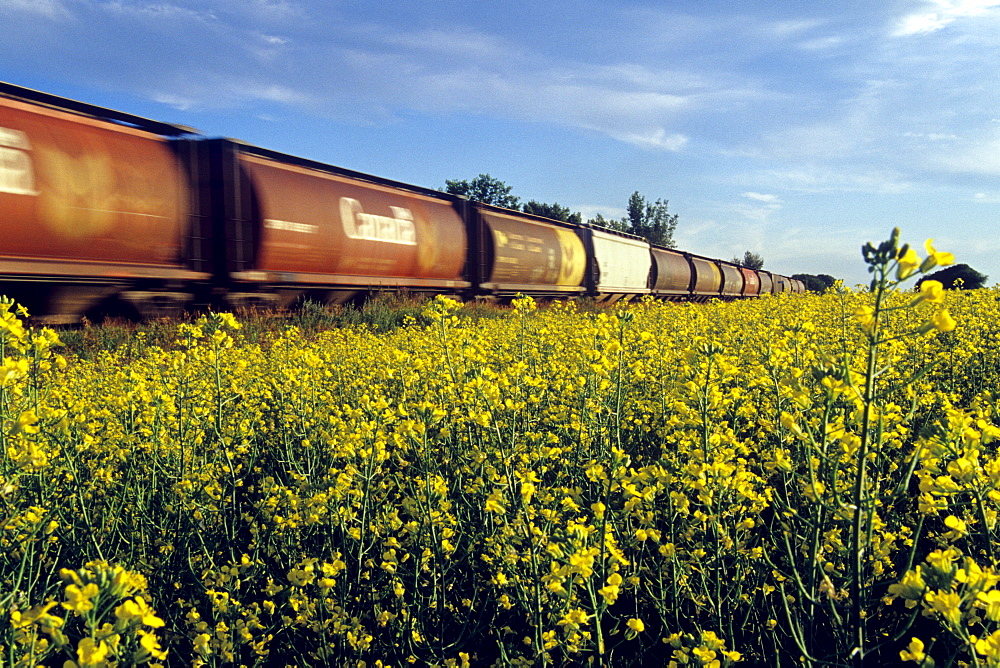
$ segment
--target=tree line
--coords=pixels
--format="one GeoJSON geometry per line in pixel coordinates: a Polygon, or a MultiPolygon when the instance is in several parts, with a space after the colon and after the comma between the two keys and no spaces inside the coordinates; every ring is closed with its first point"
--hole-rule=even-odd
{"type": "Polygon", "coordinates": [[[581,214],[557,203],[546,203],[530,200],[522,204],[520,198],[512,194],[513,187],[487,174],[482,174],[471,180],[446,180],[445,192],[488,204],[579,225],[609,228],[642,237],[653,244],[669,248],[676,248],[676,243],[673,237],[678,221],[678,214],[670,213],[666,199],[649,200],[636,190],[630,197],[626,207],[626,215],[619,219],[609,219],[600,214],[584,222],[581,214]]]}

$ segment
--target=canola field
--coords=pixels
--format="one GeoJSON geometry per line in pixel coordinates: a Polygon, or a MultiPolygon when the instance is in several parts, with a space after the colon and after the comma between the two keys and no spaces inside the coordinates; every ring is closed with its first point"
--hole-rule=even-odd
{"type": "Polygon", "coordinates": [[[540,308],[522,297],[503,318],[469,318],[458,303],[439,297],[417,319],[387,334],[355,326],[309,335],[290,327],[250,344],[235,317],[218,313],[178,327],[176,345],[64,359],[56,333],[27,328],[15,304],[0,305],[0,666],[526,666],[935,665],[1000,666],[1000,457],[1000,291],[945,292],[932,281],[913,291],[914,279],[952,258],[929,245],[920,256],[895,237],[864,252],[873,276],[872,288],[701,305],[644,302],[590,313],[569,303],[540,308]]]}

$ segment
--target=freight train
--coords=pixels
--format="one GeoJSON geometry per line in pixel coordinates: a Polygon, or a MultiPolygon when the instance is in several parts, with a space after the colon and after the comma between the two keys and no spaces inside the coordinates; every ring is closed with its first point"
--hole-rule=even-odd
{"type": "Polygon", "coordinates": [[[191,308],[285,307],[306,298],[327,303],[342,303],[385,289],[503,300],[520,293],[541,298],[589,297],[608,302],[646,295],[675,300],[730,299],[779,292],[804,292],[801,281],[651,244],[647,240],[614,230],[569,224],[268,150],[229,139],[205,138],[190,128],[164,123],[0,82],[0,293],[16,299],[42,320],[70,323],[85,315],[114,313],[142,317],[173,315],[191,308]]]}

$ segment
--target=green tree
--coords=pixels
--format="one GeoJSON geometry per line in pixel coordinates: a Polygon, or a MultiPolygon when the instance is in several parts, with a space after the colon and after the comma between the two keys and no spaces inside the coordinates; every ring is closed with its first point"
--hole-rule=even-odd
{"type": "Polygon", "coordinates": [[[822,293],[833,286],[837,279],[832,276],[825,274],[814,275],[810,274],[793,274],[792,278],[802,281],[806,289],[811,292],[822,293]]]}
{"type": "Polygon", "coordinates": [[[621,220],[606,219],[600,214],[588,220],[588,224],[622,231],[642,237],[651,243],[669,248],[677,247],[673,237],[678,221],[678,215],[669,213],[667,200],[648,201],[637,191],[632,194],[627,205],[627,214],[621,220]]]}
{"type": "Polygon", "coordinates": [[[517,210],[520,202],[518,197],[511,194],[513,187],[487,174],[481,174],[470,181],[464,180],[446,180],[446,193],[464,196],[472,200],[509,209],[517,210]]]}
{"type": "Polygon", "coordinates": [[[917,289],[924,280],[935,280],[940,282],[945,289],[963,289],[968,290],[984,288],[989,277],[977,271],[966,264],[956,264],[942,269],[924,277],[917,284],[917,289]]]}
{"type": "Polygon", "coordinates": [[[764,264],[764,258],[759,254],[746,250],[742,259],[737,256],[733,258],[733,263],[755,270],[762,269],[764,264]]]}
{"type": "Polygon", "coordinates": [[[522,210],[527,213],[579,225],[583,222],[581,213],[574,213],[567,207],[562,206],[557,203],[550,204],[538,202],[534,200],[530,200],[522,205],[522,210]]]}
{"type": "Polygon", "coordinates": [[[677,225],[678,215],[668,213],[668,201],[659,199],[654,202],[647,201],[637,190],[629,199],[626,218],[622,222],[627,221],[628,227],[627,231],[638,236],[645,238],[651,243],[673,249],[677,244],[672,237],[677,225]]]}
{"type": "Polygon", "coordinates": [[[601,227],[621,231],[628,231],[628,225],[624,221],[624,219],[608,219],[599,213],[593,218],[587,220],[587,225],[593,227],[601,227]]]}

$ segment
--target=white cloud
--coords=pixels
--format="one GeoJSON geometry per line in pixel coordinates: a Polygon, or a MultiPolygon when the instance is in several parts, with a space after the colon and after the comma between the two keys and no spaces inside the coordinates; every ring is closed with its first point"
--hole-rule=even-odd
{"type": "Polygon", "coordinates": [[[151,98],[158,102],[171,106],[180,110],[187,110],[195,108],[204,108],[206,96],[214,95],[216,101],[224,106],[270,102],[286,105],[304,106],[314,101],[309,95],[287,87],[244,78],[216,79],[204,81],[197,84],[178,85],[169,90],[158,89],[151,92],[151,98]]]}
{"type": "Polygon", "coordinates": [[[690,138],[668,128],[677,115],[713,95],[725,95],[701,77],[677,70],[651,68],[629,63],[609,65],[551,59],[495,37],[475,32],[431,31],[400,33],[366,30],[373,40],[351,51],[349,59],[355,80],[372,79],[362,94],[378,98],[397,93],[387,104],[432,112],[464,111],[590,130],[644,148],[677,152],[684,148],[690,138]]]}
{"type": "Polygon", "coordinates": [[[574,211],[580,212],[584,221],[594,218],[598,214],[609,220],[614,220],[621,219],[626,213],[625,209],[618,207],[612,207],[597,205],[580,205],[570,208],[574,211]]]}
{"type": "Polygon", "coordinates": [[[190,97],[182,96],[172,92],[154,90],[150,94],[151,99],[159,103],[167,105],[182,111],[189,110],[197,105],[197,100],[190,97]]]}
{"type": "MultiPolygon", "coordinates": [[[[246,0],[240,4],[218,0],[91,0],[72,5],[82,18],[75,30],[53,29],[43,37],[60,48],[46,51],[45,68],[63,73],[67,80],[98,82],[105,89],[130,90],[182,110],[213,110],[264,101],[358,125],[392,122],[413,112],[429,114],[471,114],[593,132],[642,149],[675,153],[690,149],[693,133],[683,124],[701,110],[713,115],[743,108],[769,94],[755,79],[679,59],[653,59],[633,43],[592,55],[577,49],[557,49],[527,40],[521,32],[504,33],[491,24],[463,24],[463,17],[416,22],[351,8],[352,3],[296,2],[292,0],[246,0]],[[107,48],[92,50],[94,42],[107,48]]],[[[779,22],[750,21],[743,31],[789,41],[805,39],[820,23],[793,19],[779,22]]],[[[61,7],[66,0],[0,0],[0,6],[39,10],[42,6],[61,7]]],[[[730,20],[712,19],[698,22],[705,34],[723,34],[715,28],[730,20]]],[[[601,10],[612,24],[634,14],[626,10],[601,10]]],[[[683,36],[686,32],[670,21],[671,35],[683,36]]]]}
{"type": "Polygon", "coordinates": [[[373,42],[402,48],[409,52],[444,55],[462,62],[476,61],[486,63],[510,63],[515,59],[519,60],[525,56],[521,49],[510,43],[491,34],[469,29],[463,30],[454,30],[434,29],[414,31],[387,31],[384,26],[366,26],[362,32],[373,42]]]}
{"type": "MultiPolygon", "coordinates": [[[[463,16],[439,20],[430,13],[424,24],[355,10],[352,3],[295,2],[293,0],[91,0],[67,5],[86,17],[88,44],[66,29],[51,30],[48,41],[61,46],[46,57],[45,68],[66,73],[67,80],[99,82],[106,89],[133,90],[181,109],[217,109],[263,101],[358,124],[391,122],[412,112],[430,114],[472,114],[599,133],[634,147],[674,154],[719,143],[722,151],[756,134],[762,141],[744,154],[763,161],[814,162],[817,165],[879,149],[893,115],[908,110],[906,97],[878,86],[899,81],[891,62],[866,62],[863,77],[851,71],[852,52],[866,39],[839,18],[816,20],[818,12],[786,12],[784,21],[762,20],[751,15],[678,17],[676,12],[650,12],[632,40],[619,50],[598,51],[610,44],[610,33],[633,10],[602,10],[605,24],[587,36],[603,35],[609,42],[559,50],[489,24],[462,24],[463,16]],[[771,79],[769,62],[791,58],[810,74],[803,93],[793,78],[799,65],[771,79]],[[754,35],[750,56],[719,41],[730,27],[733,43],[754,35]],[[813,77],[810,61],[838,62],[838,72],[819,72],[813,77]],[[652,58],[644,48],[644,40],[659,41],[661,50],[652,58]],[[822,51],[837,47],[837,60],[822,51]],[[125,33],[134,37],[128,41],[111,38],[125,33]],[[95,52],[89,45],[100,43],[108,47],[95,52]],[[753,68],[743,68],[740,60],[753,61],[753,68]]],[[[925,6],[921,13],[957,19],[992,11],[994,4],[980,0],[925,6]]],[[[66,0],[0,0],[0,8],[62,8],[66,0]]],[[[934,128],[925,138],[944,141],[948,124],[900,124],[889,131],[898,141],[899,128],[934,128]]]]}
{"type": "Polygon", "coordinates": [[[973,197],[973,202],[981,204],[1000,204],[1000,193],[995,192],[993,193],[978,192],[973,197]]]}
{"type": "Polygon", "coordinates": [[[760,207],[750,206],[743,204],[737,204],[732,207],[733,212],[754,223],[763,224],[767,223],[772,216],[783,207],[780,205],[771,205],[760,207]]]}
{"type": "Polygon", "coordinates": [[[1000,1],[996,0],[958,0],[955,2],[941,2],[942,5],[948,8],[951,13],[957,16],[980,16],[986,14],[992,9],[1000,7],[1000,1]]]}
{"type": "Polygon", "coordinates": [[[950,133],[932,133],[910,132],[904,132],[901,136],[908,138],[926,139],[933,142],[938,142],[955,140],[959,138],[958,135],[950,133]]]}
{"type": "Polygon", "coordinates": [[[184,22],[192,21],[210,23],[215,22],[219,19],[213,12],[203,9],[192,9],[175,4],[167,3],[154,3],[134,4],[126,2],[107,2],[100,5],[100,11],[120,15],[132,20],[137,19],[143,22],[153,21],[184,22]]]}
{"type": "Polygon", "coordinates": [[[783,203],[781,199],[774,195],[754,192],[743,192],[742,197],[761,203],[758,205],[752,205],[744,203],[737,203],[732,206],[731,210],[749,220],[761,224],[767,223],[772,216],[783,208],[783,203]]]}
{"type": "Polygon", "coordinates": [[[938,164],[948,170],[961,173],[974,174],[984,174],[992,176],[1000,176],[1000,134],[990,138],[977,138],[973,143],[939,156],[937,160],[938,164]]]}
{"type": "Polygon", "coordinates": [[[765,194],[754,192],[745,192],[741,196],[751,199],[770,204],[781,204],[781,200],[776,196],[772,194],[765,194]]]}
{"type": "MultiPolygon", "coordinates": [[[[293,30],[279,21],[258,21],[248,28],[211,2],[191,8],[171,4],[153,5],[119,3],[98,6],[97,15],[113,15],[115,32],[142,35],[135,41],[178,44],[177,57],[148,62],[149,57],[140,52],[133,69],[111,75],[154,99],[181,109],[216,109],[260,101],[298,107],[357,125],[389,122],[411,111],[435,114],[468,113],[593,131],[645,149],[678,152],[687,147],[690,137],[674,128],[680,114],[724,98],[737,98],[745,94],[689,72],[625,62],[612,64],[578,61],[529,49],[517,41],[471,28],[402,30],[390,24],[345,24],[320,35],[293,30]],[[196,48],[180,49],[185,40],[196,48]],[[248,64],[254,71],[248,82],[248,64]]],[[[121,60],[134,61],[122,46],[121,60]]]]}
{"type": "Polygon", "coordinates": [[[681,151],[689,142],[689,138],[682,134],[668,134],[662,127],[648,132],[627,132],[609,131],[609,135],[616,139],[645,148],[654,149],[660,149],[675,152],[681,151]]]}
{"type": "Polygon", "coordinates": [[[50,19],[56,19],[69,17],[71,15],[69,11],[60,0],[0,0],[0,14],[3,14],[7,11],[38,15],[50,19]]]}
{"type": "Polygon", "coordinates": [[[312,99],[309,95],[299,92],[287,87],[273,84],[266,84],[259,86],[255,86],[251,84],[244,87],[240,87],[244,97],[249,100],[262,100],[290,105],[302,105],[307,103],[312,99]]]}
{"type": "Polygon", "coordinates": [[[298,3],[284,0],[245,0],[240,3],[227,3],[227,9],[231,10],[235,8],[249,13],[257,19],[276,19],[301,18],[304,12],[298,3]]]}
{"type": "Polygon", "coordinates": [[[798,160],[828,160],[848,157],[855,154],[861,143],[865,142],[870,132],[870,121],[859,119],[855,113],[853,118],[837,118],[829,121],[800,126],[783,128],[765,134],[759,147],[750,151],[771,159],[780,158],[798,160]]]}
{"type": "Polygon", "coordinates": [[[797,45],[800,49],[808,51],[822,51],[834,48],[842,45],[845,41],[842,36],[824,36],[802,41],[797,45]]]}
{"type": "Polygon", "coordinates": [[[259,61],[266,62],[273,62],[286,53],[291,41],[290,39],[275,35],[258,33],[253,35],[247,45],[247,49],[252,52],[259,61]]]}
{"type": "Polygon", "coordinates": [[[767,178],[770,183],[793,191],[809,193],[857,193],[898,194],[909,192],[913,186],[900,172],[890,169],[871,171],[854,171],[819,165],[806,165],[800,167],[770,170],[758,175],[758,178],[767,178]]]}
{"type": "Polygon", "coordinates": [[[958,0],[954,2],[947,0],[934,0],[932,4],[936,11],[922,11],[909,14],[900,18],[891,34],[895,37],[904,37],[934,33],[948,26],[960,18],[978,17],[986,15],[999,6],[1000,2],[996,0],[958,0]]]}
{"type": "Polygon", "coordinates": [[[820,26],[822,22],[815,20],[787,20],[765,25],[770,29],[771,34],[778,38],[794,37],[803,33],[811,30],[820,26]]]}
{"type": "Polygon", "coordinates": [[[931,13],[911,14],[900,19],[895,29],[891,34],[895,37],[902,37],[932,33],[942,29],[955,20],[953,17],[943,16],[937,13],[931,13]]]}

